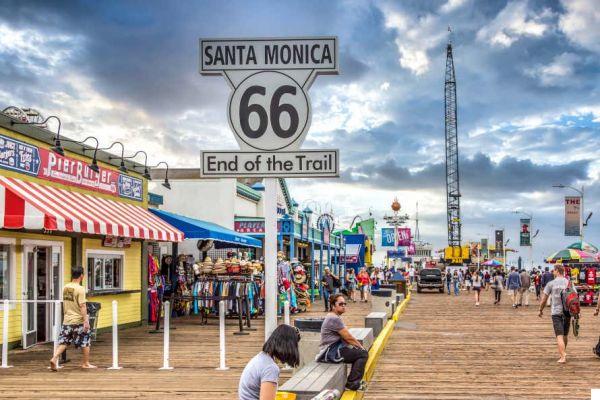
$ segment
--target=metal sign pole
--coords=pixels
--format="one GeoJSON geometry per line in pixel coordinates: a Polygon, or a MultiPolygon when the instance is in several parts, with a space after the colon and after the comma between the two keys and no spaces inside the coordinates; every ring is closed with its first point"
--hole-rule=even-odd
{"type": "Polygon", "coordinates": [[[265,197],[264,205],[265,227],[265,326],[265,342],[277,326],[277,184],[278,180],[275,178],[265,178],[265,197]]]}

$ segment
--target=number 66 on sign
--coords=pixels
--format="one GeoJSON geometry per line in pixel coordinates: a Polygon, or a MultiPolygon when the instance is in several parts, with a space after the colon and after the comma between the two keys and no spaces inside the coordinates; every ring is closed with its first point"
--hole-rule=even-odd
{"type": "Polygon", "coordinates": [[[242,150],[267,152],[299,149],[309,129],[311,120],[311,104],[307,91],[318,74],[338,74],[338,53],[337,38],[333,37],[261,39],[200,39],[200,73],[207,75],[222,74],[233,90],[228,101],[228,121],[242,150]]]}

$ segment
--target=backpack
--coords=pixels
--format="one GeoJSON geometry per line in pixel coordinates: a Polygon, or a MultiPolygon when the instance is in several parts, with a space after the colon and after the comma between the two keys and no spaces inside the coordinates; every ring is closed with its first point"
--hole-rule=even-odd
{"type": "Polygon", "coordinates": [[[576,318],[580,315],[580,307],[579,296],[575,291],[572,286],[572,282],[569,282],[567,288],[561,292],[561,297],[563,309],[563,313],[567,313],[576,318]]]}
{"type": "Polygon", "coordinates": [[[600,357],[600,337],[599,340],[595,347],[594,346],[593,351],[596,356],[600,357]]]}

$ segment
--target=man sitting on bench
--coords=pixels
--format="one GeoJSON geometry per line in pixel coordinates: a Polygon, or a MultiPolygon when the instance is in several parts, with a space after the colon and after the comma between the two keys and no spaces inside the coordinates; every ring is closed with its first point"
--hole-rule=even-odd
{"type": "Polygon", "coordinates": [[[346,300],[343,294],[337,294],[330,296],[330,302],[332,309],[327,315],[322,325],[321,330],[320,350],[315,361],[339,363],[341,362],[352,364],[351,370],[346,383],[346,388],[350,390],[360,390],[364,389],[364,383],[362,380],[366,363],[368,358],[368,352],[362,345],[349,331],[342,320],[341,316],[346,310],[346,300]]]}

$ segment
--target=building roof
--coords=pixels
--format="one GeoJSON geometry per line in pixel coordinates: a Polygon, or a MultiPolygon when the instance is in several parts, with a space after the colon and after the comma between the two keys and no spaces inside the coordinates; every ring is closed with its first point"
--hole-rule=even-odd
{"type": "MultiPolygon", "coordinates": [[[[16,132],[22,135],[39,141],[47,144],[53,147],[56,133],[35,125],[29,125],[19,124],[11,125],[11,121],[18,122],[22,121],[14,120],[0,112],[0,126],[8,130],[16,132]]],[[[72,139],[66,136],[62,131],[60,135],[62,147],[67,151],[91,159],[91,155],[95,147],[85,144],[75,143],[67,141],[72,139]]],[[[120,165],[120,156],[101,150],[97,150],[97,160],[104,163],[118,168],[120,165]],[[113,157],[112,161],[109,157],[113,157]]],[[[139,173],[143,173],[143,169],[144,165],[134,161],[128,160],[124,160],[126,168],[139,173]],[[138,167],[137,172],[133,167],[138,167]]],[[[109,145],[108,143],[101,143],[99,147],[105,147],[109,145]]],[[[138,149],[132,149],[127,151],[132,154],[138,149]]],[[[103,138],[97,138],[100,140],[103,138]]]]}

